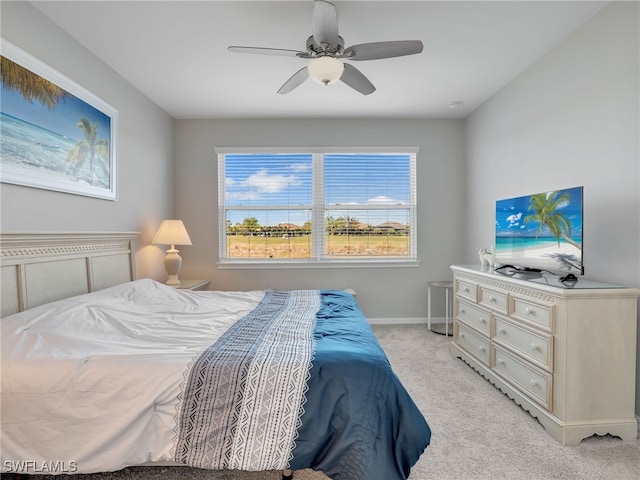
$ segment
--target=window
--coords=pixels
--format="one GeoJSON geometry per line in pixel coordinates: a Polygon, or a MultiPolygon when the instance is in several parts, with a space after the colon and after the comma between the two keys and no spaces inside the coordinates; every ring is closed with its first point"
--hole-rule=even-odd
{"type": "Polygon", "coordinates": [[[262,151],[239,151],[217,149],[219,169],[220,263],[314,263],[321,264],[371,262],[407,262],[416,260],[416,148],[406,152],[316,151],[289,153],[262,151]]]}

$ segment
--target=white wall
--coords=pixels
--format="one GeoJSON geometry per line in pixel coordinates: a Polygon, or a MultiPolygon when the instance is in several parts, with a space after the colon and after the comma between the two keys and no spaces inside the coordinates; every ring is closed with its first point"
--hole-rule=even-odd
{"type": "Polygon", "coordinates": [[[163,252],[157,247],[141,248],[147,244],[162,219],[173,216],[174,200],[173,165],[174,155],[174,135],[172,118],[27,2],[1,2],[0,7],[2,37],[82,86],[119,111],[117,182],[118,198],[116,202],[7,184],[0,184],[1,213],[1,229],[5,232],[48,231],[140,231],[137,275],[158,278],[165,276],[162,262],[163,252]]]}
{"type": "MultiPolygon", "coordinates": [[[[373,318],[425,319],[426,315],[426,281],[451,278],[449,264],[459,262],[463,247],[462,232],[463,146],[463,122],[454,120],[367,120],[363,119],[283,120],[266,119],[262,120],[182,120],[176,121],[176,172],[177,214],[185,223],[194,245],[181,248],[181,254],[184,260],[182,276],[211,278],[213,288],[225,290],[275,288],[355,288],[358,292],[358,299],[366,315],[373,318]],[[417,159],[418,193],[418,254],[421,264],[419,268],[329,268],[231,270],[218,268],[217,168],[216,147],[279,147],[312,146],[361,147],[420,146],[417,159]]],[[[444,301],[434,305],[434,315],[444,316],[444,301]]]]}
{"type": "MultiPolygon", "coordinates": [[[[467,227],[465,248],[467,261],[475,261],[478,247],[492,244],[496,199],[573,186],[584,185],[584,261],[586,277],[640,287],[640,149],[639,4],[635,2],[616,2],[606,8],[467,118],[466,145],[467,195],[465,209],[467,227]]],[[[640,378],[636,383],[636,412],[640,415],[640,378]]],[[[640,354],[636,369],[640,375],[640,354]]]]}

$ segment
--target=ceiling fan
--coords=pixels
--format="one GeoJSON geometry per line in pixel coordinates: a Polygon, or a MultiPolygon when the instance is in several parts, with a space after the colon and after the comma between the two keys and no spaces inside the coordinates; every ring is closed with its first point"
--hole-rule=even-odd
{"type": "Polygon", "coordinates": [[[375,87],[357,68],[341,60],[359,61],[389,58],[421,53],[424,45],[419,40],[375,42],[356,45],[344,48],[344,40],[338,33],[338,24],[336,7],[333,3],[323,0],[314,0],[312,15],[312,35],[306,40],[306,51],[260,47],[228,46],[230,52],[296,57],[311,60],[308,64],[290,77],[278,90],[278,94],[286,94],[302,84],[309,77],[326,86],[339,80],[366,96],[375,91],[375,87]]]}

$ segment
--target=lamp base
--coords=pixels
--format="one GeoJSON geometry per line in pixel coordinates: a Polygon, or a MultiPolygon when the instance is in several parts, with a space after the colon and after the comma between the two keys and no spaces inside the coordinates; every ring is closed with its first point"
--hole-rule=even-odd
{"type": "Polygon", "coordinates": [[[165,268],[168,275],[168,278],[166,282],[167,285],[179,285],[180,283],[178,276],[182,263],[182,259],[179,254],[177,249],[172,248],[166,251],[167,254],[164,259],[165,268]]]}

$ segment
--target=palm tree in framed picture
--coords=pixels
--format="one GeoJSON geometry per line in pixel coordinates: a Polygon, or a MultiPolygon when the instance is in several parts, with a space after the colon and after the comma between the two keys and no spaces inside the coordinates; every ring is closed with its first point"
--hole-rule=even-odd
{"type": "Polygon", "coordinates": [[[82,130],[84,135],[84,139],[78,141],[67,155],[67,159],[73,166],[74,175],[78,175],[79,170],[88,159],[91,178],[91,184],[96,185],[106,183],[107,188],[109,183],[108,173],[108,169],[100,173],[107,173],[106,179],[99,180],[96,171],[96,160],[100,159],[107,162],[109,158],[109,145],[107,140],[103,138],[98,138],[98,124],[92,122],[83,117],[77,124],[78,128],[82,130]]]}

